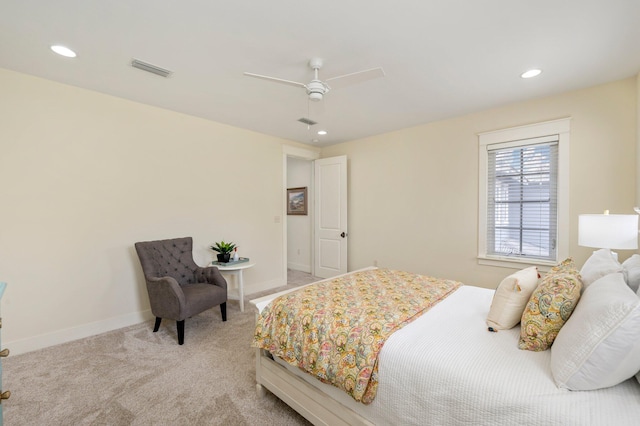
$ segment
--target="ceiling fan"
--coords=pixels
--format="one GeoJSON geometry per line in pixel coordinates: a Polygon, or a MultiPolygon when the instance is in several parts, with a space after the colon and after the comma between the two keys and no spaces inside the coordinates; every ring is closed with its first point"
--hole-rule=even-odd
{"type": "Polygon", "coordinates": [[[331,88],[339,88],[355,84],[369,80],[386,76],[383,69],[379,67],[330,78],[323,81],[319,79],[319,70],[323,65],[323,60],[319,58],[312,58],[308,64],[310,68],[314,70],[314,79],[307,84],[268,76],[245,72],[244,75],[293,86],[305,88],[311,101],[319,101],[323,99],[324,95],[328,93],[331,88]]]}

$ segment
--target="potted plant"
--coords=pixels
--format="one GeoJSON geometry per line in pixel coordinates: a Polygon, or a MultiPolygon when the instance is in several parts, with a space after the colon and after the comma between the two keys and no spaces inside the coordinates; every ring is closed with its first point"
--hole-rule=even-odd
{"type": "Polygon", "coordinates": [[[231,242],[226,242],[224,240],[215,243],[213,246],[209,247],[218,253],[217,256],[217,260],[220,262],[226,263],[230,261],[231,254],[236,247],[236,244],[231,242]]]}

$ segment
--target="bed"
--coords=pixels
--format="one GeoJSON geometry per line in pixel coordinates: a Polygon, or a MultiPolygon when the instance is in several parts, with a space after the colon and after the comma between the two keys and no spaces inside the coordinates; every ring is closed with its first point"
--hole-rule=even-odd
{"type": "MultiPolygon", "coordinates": [[[[520,327],[492,333],[487,331],[487,316],[495,291],[472,286],[461,286],[426,312],[391,335],[379,353],[378,389],[374,400],[368,405],[358,402],[338,388],[320,381],[262,349],[256,349],[256,381],[259,394],[270,391],[314,424],[339,425],[477,425],[481,424],[504,425],[635,425],[640,424],[640,384],[634,377],[612,387],[587,391],[572,391],[558,387],[550,370],[551,351],[532,352],[518,349],[520,327]]],[[[260,313],[271,301],[289,291],[250,301],[260,313]]]]}

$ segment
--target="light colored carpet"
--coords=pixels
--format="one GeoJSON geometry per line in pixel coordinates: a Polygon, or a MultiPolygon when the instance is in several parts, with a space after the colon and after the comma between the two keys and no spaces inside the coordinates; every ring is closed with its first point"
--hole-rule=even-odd
{"type": "Polygon", "coordinates": [[[218,307],[186,320],[184,346],[177,345],[175,321],[164,320],[158,332],[152,333],[153,321],[143,323],[95,336],[16,356],[10,356],[3,360],[3,388],[12,391],[11,398],[3,403],[5,425],[25,425],[309,425],[307,421],[270,393],[264,398],[257,397],[255,389],[255,349],[250,348],[254,327],[255,313],[247,302],[252,298],[317,280],[308,274],[290,271],[292,276],[288,286],[246,297],[244,314],[240,312],[237,300],[227,302],[227,322],[222,322],[218,307]]]}

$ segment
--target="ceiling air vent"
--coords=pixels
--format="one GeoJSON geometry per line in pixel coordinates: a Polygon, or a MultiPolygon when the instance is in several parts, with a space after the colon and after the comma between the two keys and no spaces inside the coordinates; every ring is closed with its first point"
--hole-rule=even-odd
{"type": "Polygon", "coordinates": [[[297,120],[298,121],[309,126],[312,126],[318,123],[316,122],[304,117],[297,120]]]}
{"type": "Polygon", "coordinates": [[[169,77],[173,72],[155,65],[144,62],[134,58],[131,63],[132,67],[158,75],[164,77],[169,77]]]}

